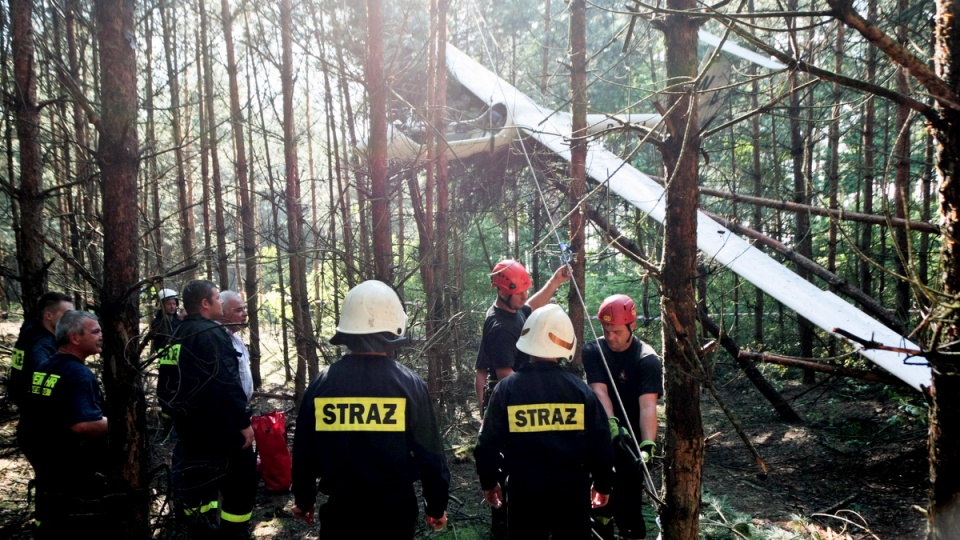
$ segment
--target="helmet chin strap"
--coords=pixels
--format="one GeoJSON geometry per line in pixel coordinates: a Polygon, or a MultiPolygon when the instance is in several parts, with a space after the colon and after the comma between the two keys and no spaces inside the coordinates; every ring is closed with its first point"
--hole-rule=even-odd
{"type": "Polygon", "coordinates": [[[511,299],[513,295],[507,295],[506,297],[502,296],[498,293],[497,298],[498,296],[498,300],[501,304],[509,309],[513,309],[510,305],[510,299],[511,299]]]}

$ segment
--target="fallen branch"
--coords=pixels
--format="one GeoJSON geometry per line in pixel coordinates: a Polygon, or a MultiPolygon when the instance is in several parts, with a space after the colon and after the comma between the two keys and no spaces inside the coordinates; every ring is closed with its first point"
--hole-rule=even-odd
{"type": "Polygon", "coordinates": [[[756,362],[769,363],[805,369],[873,382],[898,386],[906,386],[906,383],[898,378],[888,374],[842,367],[806,360],[740,350],[739,358],[756,362]]]}

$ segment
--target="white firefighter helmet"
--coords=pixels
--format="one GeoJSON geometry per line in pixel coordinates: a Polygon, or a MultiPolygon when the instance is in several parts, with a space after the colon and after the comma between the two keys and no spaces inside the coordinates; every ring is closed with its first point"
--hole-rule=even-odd
{"type": "Polygon", "coordinates": [[[339,323],[336,329],[338,334],[350,334],[354,335],[373,334],[387,332],[401,338],[406,330],[407,316],[396,292],[388,284],[375,280],[368,280],[357,285],[345,295],[339,323]]]}
{"type": "Polygon", "coordinates": [[[559,305],[553,304],[547,304],[533,312],[524,324],[520,337],[516,345],[517,349],[532,356],[542,358],[561,358],[568,359],[573,356],[577,341],[572,323],[569,317],[559,305]]]}
{"type": "Polygon", "coordinates": [[[157,294],[157,298],[159,302],[163,302],[169,298],[173,298],[179,300],[179,294],[175,290],[171,289],[165,289],[160,290],[157,294]]]}

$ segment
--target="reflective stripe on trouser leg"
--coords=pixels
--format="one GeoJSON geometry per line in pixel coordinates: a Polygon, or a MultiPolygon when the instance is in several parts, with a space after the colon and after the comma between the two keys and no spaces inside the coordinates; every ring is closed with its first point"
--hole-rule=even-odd
{"type": "Polygon", "coordinates": [[[198,507],[188,508],[184,508],[183,511],[184,515],[189,516],[200,514],[204,514],[219,507],[219,502],[215,500],[202,505],[198,507]]]}
{"type": "Polygon", "coordinates": [[[231,453],[225,476],[220,481],[220,489],[222,496],[222,503],[220,509],[221,522],[240,523],[247,523],[251,518],[256,496],[257,479],[256,466],[256,457],[252,448],[239,449],[231,453]]]}

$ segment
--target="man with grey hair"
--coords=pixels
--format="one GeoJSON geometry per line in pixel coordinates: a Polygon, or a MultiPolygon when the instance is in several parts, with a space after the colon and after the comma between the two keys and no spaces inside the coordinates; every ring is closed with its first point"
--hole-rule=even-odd
{"type": "Polygon", "coordinates": [[[250,365],[250,354],[239,333],[247,327],[248,316],[243,299],[239,293],[234,291],[224,291],[219,294],[223,313],[220,322],[224,325],[230,336],[234,348],[238,355],[238,366],[241,385],[248,401],[253,397],[253,380],[250,365]]]}
{"type": "Polygon", "coordinates": [[[68,311],[58,320],[55,335],[58,352],[34,372],[18,428],[18,438],[20,445],[35,471],[37,488],[36,501],[37,538],[70,538],[85,527],[97,527],[101,532],[106,512],[103,498],[107,491],[105,480],[108,421],[103,414],[103,397],[96,376],[85,364],[86,358],[101,352],[102,332],[96,315],[81,311],[68,311]]]}

